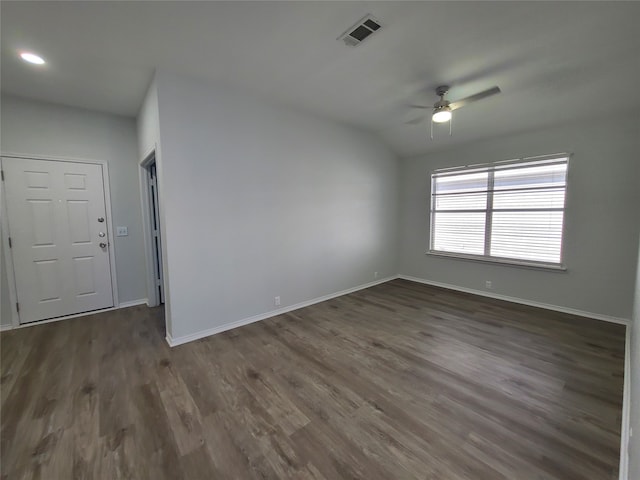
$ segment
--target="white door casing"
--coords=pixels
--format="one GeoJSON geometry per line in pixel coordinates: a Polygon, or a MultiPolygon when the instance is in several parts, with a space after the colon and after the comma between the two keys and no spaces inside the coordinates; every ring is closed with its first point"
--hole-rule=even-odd
{"type": "Polygon", "coordinates": [[[108,243],[109,237],[102,166],[98,164],[3,157],[2,161],[11,251],[20,321],[24,323],[112,307],[114,303],[108,243]]]}

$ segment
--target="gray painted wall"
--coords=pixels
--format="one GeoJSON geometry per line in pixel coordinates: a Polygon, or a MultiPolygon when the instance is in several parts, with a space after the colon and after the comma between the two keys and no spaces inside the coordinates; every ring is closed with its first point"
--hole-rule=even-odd
{"type": "MultiPolygon", "coordinates": [[[[109,169],[112,216],[112,226],[127,226],[129,235],[125,237],[110,237],[115,244],[118,296],[121,303],[146,298],[140,200],[137,164],[138,151],[135,119],[127,118],[2,95],[1,130],[1,150],[5,153],[99,160],[106,161],[109,169]]],[[[9,316],[5,315],[5,299],[8,295],[3,281],[2,300],[2,324],[12,323],[9,316]]],[[[1,275],[7,276],[3,261],[1,275]]]]}
{"type": "Polygon", "coordinates": [[[159,133],[159,121],[158,98],[156,81],[154,77],[148,89],[136,120],[138,148],[138,156],[140,160],[152,150],[158,147],[160,142],[159,133]]]}
{"type": "Polygon", "coordinates": [[[635,300],[633,317],[633,321],[631,326],[630,361],[631,368],[629,373],[630,385],[630,426],[635,435],[629,439],[629,461],[628,480],[640,479],[640,251],[638,252],[637,275],[635,286],[635,300]]]}
{"type": "MultiPolygon", "coordinates": [[[[163,191],[162,181],[164,177],[162,173],[162,152],[160,134],[158,97],[157,84],[155,76],[148,89],[137,119],[139,158],[143,160],[153,149],[155,153],[157,177],[156,181],[159,191],[163,191]]],[[[164,291],[165,315],[165,323],[167,332],[171,331],[171,298],[168,282],[165,280],[164,291]]],[[[151,220],[148,212],[143,217],[143,228],[146,232],[147,237],[150,242],[151,236],[149,224],[151,220]]],[[[145,249],[148,270],[153,270],[153,259],[151,249],[145,249]]],[[[164,278],[168,279],[166,248],[163,248],[162,266],[164,273],[164,278]]],[[[160,195],[158,207],[162,219],[164,215],[164,198],[160,195]]],[[[165,238],[166,230],[163,220],[161,226],[161,238],[165,238]]],[[[148,199],[142,199],[143,208],[150,210],[148,199]]],[[[141,178],[141,192],[146,193],[143,183],[145,179],[141,178]]],[[[146,286],[151,296],[150,290],[156,288],[154,284],[146,286]]]]}
{"type": "Polygon", "coordinates": [[[485,279],[493,282],[493,293],[598,314],[629,319],[632,311],[639,225],[638,208],[640,201],[638,152],[640,144],[637,128],[638,112],[600,120],[595,119],[547,129],[491,139],[401,162],[400,199],[401,230],[400,273],[428,280],[476,290],[485,290],[485,279]],[[429,234],[429,171],[439,168],[495,161],[557,152],[570,152],[574,154],[570,164],[565,223],[565,260],[568,270],[563,273],[445,258],[427,255],[429,234]]]}
{"type": "Polygon", "coordinates": [[[397,158],[372,135],[328,121],[274,106],[231,89],[205,84],[160,72],[156,75],[160,116],[160,135],[162,145],[160,191],[164,198],[164,244],[169,275],[171,335],[174,339],[275,310],[274,297],[279,296],[284,307],[374,281],[374,271],[382,278],[396,273],[397,158]]]}

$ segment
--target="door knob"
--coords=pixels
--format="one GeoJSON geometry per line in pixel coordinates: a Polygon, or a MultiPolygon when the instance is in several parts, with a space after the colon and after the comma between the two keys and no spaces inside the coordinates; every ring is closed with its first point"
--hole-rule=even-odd
{"type": "Polygon", "coordinates": [[[99,232],[98,236],[102,238],[103,237],[105,237],[105,233],[103,232],[99,232]]]}
{"type": "Polygon", "coordinates": [[[106,248],[107,246],[107,244],[103,242],[102,242],[98,245],[102,248],[106,248]]]}
{"type": "Polygon", "coordinates": [[[101,223],[104,222],[104,217],[100,217],[96,220],[101,223]]]}

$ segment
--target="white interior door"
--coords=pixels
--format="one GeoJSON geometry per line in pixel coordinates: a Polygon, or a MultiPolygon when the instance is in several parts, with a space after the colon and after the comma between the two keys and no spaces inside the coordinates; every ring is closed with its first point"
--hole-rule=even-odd
{"type": "Polygon", "coordinates": [[[2,160],[11,246],[20,322],[25,323],[110,307],[114,305],[113,300],[108,242],[109,238],[106,215],[102,165],[60,161],[38,160],[6,157],[2,160]]]}

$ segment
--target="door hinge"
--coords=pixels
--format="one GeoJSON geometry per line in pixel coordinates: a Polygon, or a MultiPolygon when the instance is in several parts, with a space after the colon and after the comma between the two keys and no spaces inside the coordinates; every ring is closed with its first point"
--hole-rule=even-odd
{"type": "Polygon", "coordinates": [[[1,180],[4,181],[5,179],[4,175],[4,171],[2,170],[0,170],[0,172],[1,180]]]}
{"type": "Polygon", "coordinates": [[[11,237],[8,237],[8,240],[9,248],[12,248],[12,242],[11,237]]]}
{"type": "Polygon", "coordinates": [[[19,314],[20,311],[20,307],[18,302],[16,302],[16,309],[19,314]]]}

